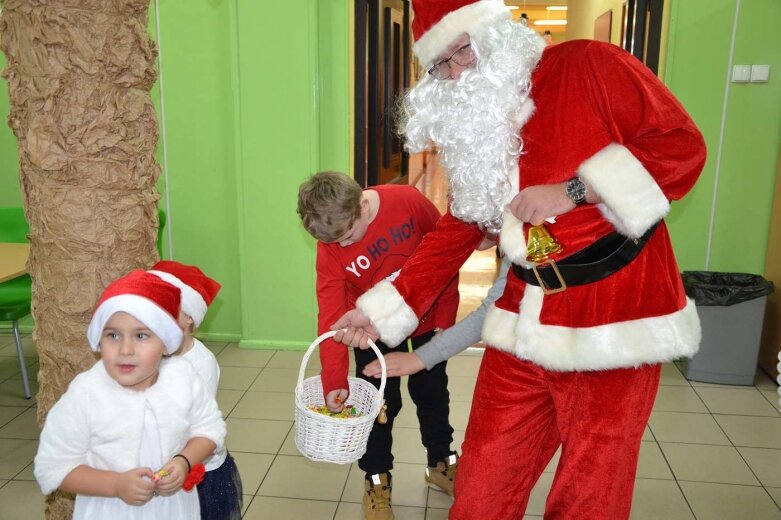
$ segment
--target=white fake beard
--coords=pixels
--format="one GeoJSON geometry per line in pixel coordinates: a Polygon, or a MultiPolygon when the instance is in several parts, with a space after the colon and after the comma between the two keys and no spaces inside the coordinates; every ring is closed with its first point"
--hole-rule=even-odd
{"type": "Polygon", "coordinates": [[[406,137],[406,148],[414,154],[436,145],[440,150],[440,161],[449,179],[451,214],[464,221],[477,223],[486,230],[497,234],[501,226],[502,213],[517,189],[516,169],[522,147],[520,129],[533,113],[533,104],[529,98],[531,73],[539,60],[546,44],[536,32],[515,22],[503,20],[471,35],[472,45],[477,57],[477,68],[464,71],[458,80],[437,80],[429,74],[406,95],[402,106],[400,129],[406,137]]]}

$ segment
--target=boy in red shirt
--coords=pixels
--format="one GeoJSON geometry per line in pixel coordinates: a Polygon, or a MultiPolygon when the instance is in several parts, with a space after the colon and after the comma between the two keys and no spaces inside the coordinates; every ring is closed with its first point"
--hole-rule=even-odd
{"type": "MultiPolygon", "coordinates": [[[[317,276],[318,334],[326,332],[344,313],[353,308],[358,297],[382,279],[393,280],[427,233],[433,230],[440,215],[435,206],[413,187],[402,185],[377,186],[364,190],[352,179],[342,173],[322,172],[309,178],[299,189],[298,213],[307,231],[318,240],[316,268],[317,276]]],[[[409,393],[416,405],[422,439],[428,458],[427,480],[452,496],[457,456],[450,448],[453,430],[449,423],[449,396],[445,361],[428,370],[409,377],[409,393]]],[[[387,424],[374,424],[365,455],[359,461],[359,466],[366,474],[364,505],[365,519],[393,519],[390,497],[393,456],[391,452],[393,423],[401,408],[400,377],[388,377],[386,385],[387,424]]],[[[320,344],[321,376],[326,403],[331,411],[340,411],[348,395],[348,350],[330,339],[320,344]]],[[[407,341],[406,348],[413,350],[429,341],[437,331],[451,326],[454,322],[459,301],[456,274],[407,341]]],[[[378,380],[362,375],[363,368],[375,358],[373,350],[355,350],[356,375],[378,386],[378,380]]],[[[378,348],[384,353],[390,349],[378,341],[378,348]]]]}

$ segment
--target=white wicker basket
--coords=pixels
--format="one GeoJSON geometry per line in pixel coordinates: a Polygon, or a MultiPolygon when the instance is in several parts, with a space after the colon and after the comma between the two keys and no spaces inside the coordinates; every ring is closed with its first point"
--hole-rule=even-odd
{"type": "Polygon", "coordinates": [[[379,390],[370,383],[356,377],[348,377],[350,396],[347,403],[355,407],[360,416],[353,418],[334,418],[313,411],[308,407],[325,405],[320,375],[304,379],[305,368],[313,351],[322,341],[335,335],[337,331],[331,331],[316,338],[303,357],[295,393],[295,442],[298,449],[304,456],[312,460],[344,464],[351,463],[357,460],[365,453],[369,435],[382,406],[387,374],[387,370],[384,358],[375,344],[369,339],[369,345],[375,352],[381,364],[382,374],[379,390]]]}

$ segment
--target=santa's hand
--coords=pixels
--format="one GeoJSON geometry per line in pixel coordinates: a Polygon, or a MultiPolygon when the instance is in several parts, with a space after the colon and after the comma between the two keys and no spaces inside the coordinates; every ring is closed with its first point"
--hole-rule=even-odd
{"type": "Polygon", "coordinates": [[[325,399],[327,408],[332,412],[340,412],[344,408],[344,404],[348,396],[348,390],[344,389],[336,389],[326,394],[325,399]]]}
{"type": "Polygon", "coordinates": [[[520,220],[535,225],[540,225],[548,218],[567,213],[577,206],[566,194],[566,183],[532,186],[524,189],[517,194],[510,203],[510,209],[513,215],[520,220]]]}
{"type": "Polygon", "coordinates": [[[354,309],[344,314],[330,329],[338,331],[332,339],[354,348],[366,349],[369,348],[368,339],[375,341],[379,338],[379,334],[377,330],[371,323],[369,319],[358,309],[354,309]]]}

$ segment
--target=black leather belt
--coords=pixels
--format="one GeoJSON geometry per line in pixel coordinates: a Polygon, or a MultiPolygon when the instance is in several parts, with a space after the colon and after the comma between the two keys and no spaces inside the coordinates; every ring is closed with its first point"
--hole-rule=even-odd
{"type": "Polygon", "coordinates": [[[569,286],[583,285],[595,282],[605,278],[618,271],[632,261],[639,253],[658,227],[658,223],[648,229],[644,235],[637,239],[628,238],[616,232],[611,233],[601,238],[592,244],[558,262],[552,260],[529,269],[513,264],[513,271],[516,276],[529,284],[542,287],[546,295],[563,291],[569,286]]]}

